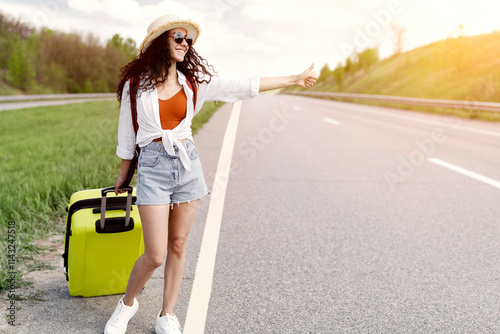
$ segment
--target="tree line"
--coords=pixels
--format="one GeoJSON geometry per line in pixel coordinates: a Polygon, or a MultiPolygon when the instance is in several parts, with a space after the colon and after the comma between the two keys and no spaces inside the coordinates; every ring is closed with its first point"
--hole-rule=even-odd
{"type": "Polygon", "coordinates": [[[380,61],[379,57],[378,48],[368,48],[362,51],[355,52],[343,62],[338,63],[337,67],[333,70],[329,68],[328,64],[323,65],[318,78],[318,82],[325,81],[332,78],[340,91],[344,88],[346,79],[347,78],[359,70],[362,70],[366,72],[374,65],[380,61]]]}
{"type": "Polygon", "coordinates": [[[137,53],[136,43],[130,38],[125,39],[116,34],[103,45],[96,36],[90,34],[83,36],[76,33],[65,33],[45,28],[37,29],[13,17],[0,13],[0,81],[18,89],[25,93],[73,93],[114,92],[119,82],[120,67],[132,60],[137,53]]]}

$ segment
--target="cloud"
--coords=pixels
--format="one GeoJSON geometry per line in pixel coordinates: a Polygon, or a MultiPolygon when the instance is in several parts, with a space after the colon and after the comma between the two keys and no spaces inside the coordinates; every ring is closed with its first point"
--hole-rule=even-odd
{"type": "Polygon", "coordinates": [[[360,20],[350,12],[333,5],[331,2],[319,0],[302,1],[292,0],[277,0],[272,2],[260,0],[246,6],[242,10],[243,16],[258,21],[262,21],[276,23],[285,23],[302,24],[306,26],[317,25],[325,27],[340,27],[360,20]]]}
{"type": "Polygon", "coordinates": [[[136,20],[141,17],[143,9],[136,0],[88,0],[84,1],[78,0],[68,0],[68,5],[71,9],[88,14],[105,14],[110,18],[114,20],[128,21],[128,22],[136,20]]]}
{"type": "Polygon", "coordinates": [[[143,22],[144,19],[150,17],[158,17],[163,14],[172,13],[177,13],[177,15],[182,16],[192,13],[194,11],[180,2],[170,0],[162,1],[155,5],[150,5],[142,6],[137,0],[88,0],[84,1],[78,0],[68,0],[68,6],[74,10],[89,14],[105,14],[112,19],[127,22],[143,22]]]}
{"type": "Polygon", "coordinates": [[[94,14],[98,12],[102,12],[102,6],[103,1],[95,0],[88,0],[84,2],[83,1],[73,0],[68,0],[68,6],[73,9],[79,11],[89,14],[94,14]]]}
{"type": "Polygon", "coordinates": [[[174,14],[182,18],[190,18],[201,25],[210,21],[202,11],[189,7],[183,2],[172,0],[165,0],[153,5],[143,5],[135,0],[89,0],[85,1],[77,0],[68,0],[68,6],[74,11],[93,16],[95,20],[102,22],[97,28],[92,21],[89,25],[94,25],[89,27],[90,31],[100,30],[110,37],[117,32],[122,36],[133,38],[139,46],[146,34],[149,24],[158,17],[168,14],[174,14]]]}

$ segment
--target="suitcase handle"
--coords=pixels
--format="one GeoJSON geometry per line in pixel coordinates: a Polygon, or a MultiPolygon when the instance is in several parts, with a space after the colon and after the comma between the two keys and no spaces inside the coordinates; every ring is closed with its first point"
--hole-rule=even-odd
{"type": "MultiPolygon", "coordinates": [[[[101,230],[103,230],[105,226],[105,218],[107,193],[112,192],[114,192],[115,188],[116,187],[113,186],[102,189],[101,195],[102,193],[101,206],[101,213],[100,226],[101,230]]],[[[130,214],[132,202],[132,197],[133,187],[129,186],[125,187],[121,187],[118,189],[122,190],[127,191],[128,195],[127,196],[126,209],[125,228],[128,227],[130,220],[130,214]]]]}

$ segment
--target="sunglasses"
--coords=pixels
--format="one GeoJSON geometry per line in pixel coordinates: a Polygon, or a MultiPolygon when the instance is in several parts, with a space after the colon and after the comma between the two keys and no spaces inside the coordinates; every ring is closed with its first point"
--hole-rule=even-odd
{"type": "Polygon", "coordinates": [[[183,40],[185,40],[188,45],[189,46],[191,46],[193,44],[193,40],[192,36],[188,34],[189,35],[183,36],[184,35],[180,32],[177,32],[172,35],[169,37],[173,37],[176,43],[181,44],[182,44],[183,40]]]}

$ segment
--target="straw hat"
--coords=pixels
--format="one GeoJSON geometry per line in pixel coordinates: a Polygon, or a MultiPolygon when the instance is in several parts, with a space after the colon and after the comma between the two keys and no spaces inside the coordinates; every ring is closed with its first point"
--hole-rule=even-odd
{"type": "Polygon", "coordinates": [[[187,34],[191,35],[193,39],[193,44],[195,43],[199,34],[201,30],[199,25],[188,19],[181,19],[175,15],[165,15],[158,18],[151,23],[147,30],[147,35],[140,47],[140,53],[144,52],[152,42],[152,41],[163,33],[172,29],[179,28],[183,28],[187,30],[187,34]]]}

